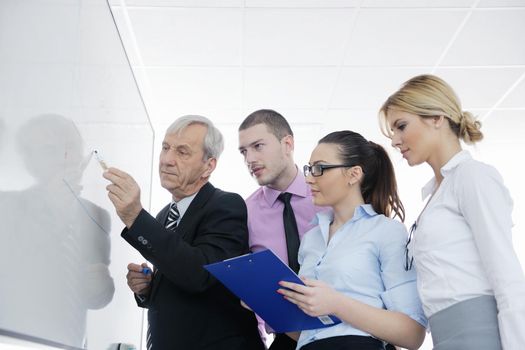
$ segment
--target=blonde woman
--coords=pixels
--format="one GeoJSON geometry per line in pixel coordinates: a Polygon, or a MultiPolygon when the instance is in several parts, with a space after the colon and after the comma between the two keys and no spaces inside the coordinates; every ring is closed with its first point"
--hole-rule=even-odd
{"type": "Polygon", "coordinates": [[[468,112],[463,111],[458,97],[446,82],[434,75],[422,75],[413,78],[402,85],[400,89],[389,97],[380,109],[383,131],[391,138],[393,147],[398,148],[410,166],[426,163],[433,169],[434,177],[423,189],[424,196],[428,197],[427,203],[413,227],[412,234],[408,242],[405,267],[409,269],[415,267],[417,272],[418,289],[426,315],[429,320],[435,350],[462,349],[522,349],[525,345],[525,280],[521,266],[512,245],[511,232],[512,199],[498,171],[493,167],[473,159],[467,150],[462,150],[460,140],[472,145],[482,139],[481,124],[468,112]]]}

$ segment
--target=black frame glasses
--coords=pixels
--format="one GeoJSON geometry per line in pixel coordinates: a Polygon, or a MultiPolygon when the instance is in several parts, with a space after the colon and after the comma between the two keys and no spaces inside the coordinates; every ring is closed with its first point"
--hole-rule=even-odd
{"type": "Polygon", "coordinates": [[[339,164],[335,165],[325,164],[315,164],[313,165],[304,165],[303,168],[303,173],[305,177],[309,176],[310,175],[314,177],[318,177],[323,175],[325,169],[329,169],[347,167],[352,167],[355,165],[345,164],[339,164]]]}
{"type": "Polygon", "coordinates": [[[414,222],[410,229],[409,235],[405,246],[405,271],[409,271],[412,268],[414,259],[413,255],[410,254],[409,248],[409,244],[411,243],[414,232],[416,230],[417,226],[417,222],[414,222]]]}

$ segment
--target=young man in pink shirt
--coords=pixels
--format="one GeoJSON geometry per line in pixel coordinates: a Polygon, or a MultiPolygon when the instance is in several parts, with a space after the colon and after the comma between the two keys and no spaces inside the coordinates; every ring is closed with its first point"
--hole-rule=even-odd
{"type": "MultiPolygon", "coordinates": [[[[241,124],[239,128],[239,150],[242,155],[250,173],[256,180],[261,187],[246,199],[248,214],[249,244],[251,251],[255,252],[266,249],[270,249],[294,270],[298,272],[297,253],[301,237],[313,226],[311,222],[316,212],[321,210],[313,205],[310,189],[307,185],[303,174],[296,165],[293,158],[294,144],[293,132],[285,118],[280,114],[272,110],[259,110],[250,114],[241,124]]],[[[269,350],[295,350],[296,342],[285,334],[276,334],[269,350]]],[[[260,321],[261,330],[264,330],[264,323],[260,321]]]]}

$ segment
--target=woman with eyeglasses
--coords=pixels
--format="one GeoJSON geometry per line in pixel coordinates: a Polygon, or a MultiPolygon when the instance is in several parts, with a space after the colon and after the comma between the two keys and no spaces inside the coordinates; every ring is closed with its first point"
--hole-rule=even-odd
{"type": "Polygon", "coordinates": [[[341,319],[342,323],[326,328],[301,331],[297,349],[308,350],[353,350],[372,350],[384,349],[384,342],[410,349],[417,349],[424,340],[426,322],[417,293],[414,271],[407,271],[403,268],[407,233],[403,224],[390,218],[392,214],[403,220],[405,211],[398,197],[393,166],[385,150],[380,146],[363,138],[360,134],[350,131],[337,131],[329,134],[321,139],[311,155],[310,164],[304,167],[305,180],[311,187],[314,204],[332,209],[317,214],[317,225],[304,236],[299,251],[298,258],[301,268],[299,274],[306,285],[301,285],[282,281],[278,292],[310,316],[334,315],[341,319]]]}
{"type": "Polygon", "coordinates": [[[405,267],[412,268],[412,262],[417,271],[418,288],[425,313],[429,320],[435,350],[470,349],[523,349],[525,345],[525,281],[522,269],[512,245],[511,228],[512,199],[500,175],[495,168],[473,159],[467,150],[462,150],[460,140],[472,144],[482,139],[481,124],[468,112],[463,111],[458,97],[446,82],[434,75],[423,75],[412,78],[402,85],[400,89],[388,98],[381,108],[380,113],[384,133],[391,138],[393,147],[398,148],[410,166],[426,163],[431,166],[435,176],[423,189],[424,195],[430,198],[415,224],[405,267]]]}

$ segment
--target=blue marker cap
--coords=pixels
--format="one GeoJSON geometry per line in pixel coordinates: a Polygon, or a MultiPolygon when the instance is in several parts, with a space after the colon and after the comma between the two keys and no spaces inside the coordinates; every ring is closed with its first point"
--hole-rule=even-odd
{"type": "Polygon", "coordinates": [[[147,267],[145,267],[142,269],[142,273],[146,275],[150,274],[151,273],[151,269],[147,267]]]}

